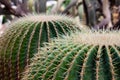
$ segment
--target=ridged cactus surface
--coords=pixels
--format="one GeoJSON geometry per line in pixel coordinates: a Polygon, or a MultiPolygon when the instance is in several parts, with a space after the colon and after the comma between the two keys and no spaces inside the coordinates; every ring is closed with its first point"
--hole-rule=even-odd
{"type": "Polygon", "coordinates": [[[30,60],[29,60],[32,56],[33,58],[33,54],[37,53],[38,50],[43,46],[43,42],[48,42],[52,39],[50,38],[58,37],[61,35],[67,35],[72,31],[76,30],[76,28],[75,23],[71,20],[73,19],[60,15],[44,15],[40,14],[42,15],[30,15],[20,19],[14,22],[10,25],[11,27],[5,31],[0,39],[0,79],[5,80],[19,80],[21,76],[21,72],[24,71],[25,67],[29,64],[30,60]]]}
{"type": "Polygon", "coordinates": [[[103,31],[97,32],[92,31],[94,32],[85,32],[74,34],[72,35],[74,36],[63,37],[66,39],[57,39],[52,42],[47,44],[48,46],[44,48],[37,54],[32,59],[32,63],[31,63],[29,68],[25,71],[23,75],[24,75],[23,80],[120,80],[120,34],[119,30],[118,32],[103,31]]]}

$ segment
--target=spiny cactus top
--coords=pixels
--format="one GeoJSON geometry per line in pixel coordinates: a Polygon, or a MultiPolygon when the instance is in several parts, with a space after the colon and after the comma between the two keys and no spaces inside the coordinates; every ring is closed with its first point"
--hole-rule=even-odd
{"type": "Polygon", "coordinates": [[[104,32],[84,32],[76,34],[73,34],[73,36],[67,37],[64,38],[66,39],[57,39],[50,43],[47,44],[50,45],[44,48],[37,54],[32,58],[32,62],[29,67],[24,74],[23,80],[120,80],[120,32],[109,32],[105,31],[107,32],[102,31],[104,32]]]}
{"type": "Polygon", "coordinates": [[[25,66],[29,64],[29,60],[33,55],[35,53],[43,46],[43,42],[49,42],[50,40],[50,38],[57,37],[58,37],[63,34],[64,35],[68,35],[69,33],[70,32],[76,30],[76,26],[73,20],[72,19],[65,16],[59,15],[47,15],[40,14],[42,15],[30,15],[20,19],[14,22],[10,25],[11,27],[5,31],[0,39],[0,79],[5,80],[16,80],[20,79],[20,73],[24,70],[25,66]]]}

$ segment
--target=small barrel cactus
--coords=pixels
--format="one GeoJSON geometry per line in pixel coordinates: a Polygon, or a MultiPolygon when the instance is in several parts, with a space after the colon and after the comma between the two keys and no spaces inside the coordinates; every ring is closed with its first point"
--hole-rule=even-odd
{"type": "Polygon", "coordinates": [[[34,53],[38,53],[37,52],[42,46],[43,48],[43,42],[49,42],[51,38],[58,37],[63,34],[63,35],[67,35],[71,32],[76,30],[77,28],[77,27],[72,19],[61,15],[50,15],[44,14],[46,15],[40,14],[42,15],[30,15],[23,18],[21,18],[17,21],[13,22],[10,26],[12,26],[6,30],[2,35],[0,39],[0,79],[5,80],[19,80],[21,77],[21,73],[30,62],[29,61],[30,58],[32,58],[34,53]]]}
{"type": "Polygon", "coordinates": [[[75,34],[71,35],[73,36],[64,37],[64,39],[57,39],[52,42],[47,44],[48,46],[43,48],[42,50],[31,59],[32,63],[31,63],[29,68],[23,73],[24,75],[22,79],[23,80],[120,80],[120,32],[100,31],[98,32],[94,31],[92,32],[82,32],[75,34]]]}

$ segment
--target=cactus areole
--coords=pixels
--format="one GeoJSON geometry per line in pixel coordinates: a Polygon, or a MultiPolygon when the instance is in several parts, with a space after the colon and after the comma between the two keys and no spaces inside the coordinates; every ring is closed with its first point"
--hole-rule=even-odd
{"type": "Polygon", "coordinates": [[[120,32],[118,31],[102,31],[98,32],[83,32],[76,34],[71,35],[73,36],[64,37],[64,39],[57,39],[50,43],[47,44],[50,45],[44,48],[37,54],[32,59],[32,63],[31,63],[29,68],[24,72],[24,75],[23,80],[120,80],[120,32]]]}
{"type": "Polygon", "coordinates": [[[0,79],[5,80],[19,80],[21,77],[21,72],[24,71],[25,68],[27,68],[26,66],[30,63],[29,59],[32,58],[35,53],[43,46],[43,42],[48,42],[52,39],[51,38],[57,37],[58,39],[60,35],[67,35],[71,32],[76,30],[76,28],[75,24],[72,19],[65,16],[59,15],[52,15],[43,14],[39,15],[30,15],[23,18],[18,19],[18,20],[13,22],[10,26],[10,28],[5,31],[0,39],[0,79]]]}

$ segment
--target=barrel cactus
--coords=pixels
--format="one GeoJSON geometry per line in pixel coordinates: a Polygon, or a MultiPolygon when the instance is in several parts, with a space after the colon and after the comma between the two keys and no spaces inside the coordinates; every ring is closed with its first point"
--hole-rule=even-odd
{"type": "Polygon", "coordinates": [[[23,79],[21,80],[120,80],[120,32],[118,31],[98,31],[100,32],[95,31],[89,32],[83,31],[83,32],[75,34],[74,34],[71,36],[64,37],[64,39],[57,39],[47,44],[45,44],[49,46],[42,48],[42,49],[39,53],[34,56],[31,60],[32,61],[29,68],[23,73],[24,75],[23,79]]]}
{"type": "Polygon", "coordinates": [[[38,52],[37,51],[42,47],[43,47],[43,42],[48,42],[52,39],[50,38],[58,37],[58,39],[60,35],[67,35],[71,32],[76,30],[77,27],[72,19],[65,16],[59,15],[52,15],[43,14],[39,15],[30,15],[23,18],[18,19],[17,21],[13,21],[13,22],[10,26],[2,35],[0,39],[0,79],[5,80],[19,80],[21,77],[21,73],[30,62],[29,59],[32,58],[33,54],[38,52]]]}

